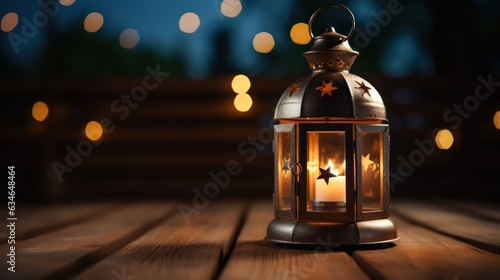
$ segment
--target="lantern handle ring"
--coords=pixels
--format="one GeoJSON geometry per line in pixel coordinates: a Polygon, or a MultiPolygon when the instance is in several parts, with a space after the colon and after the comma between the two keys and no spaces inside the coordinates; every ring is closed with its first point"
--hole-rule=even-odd
{"type": "Polygon", "coordinates": [[[316,16],[322,11],[329,8],[341,8],[348,12],[351,18],[352,24],[352,26],[349,33],[346,37],[341,40],[341,43],[348,40],[353,34],[355,29],[355,19],[353,14],[350,9],[348,9],[345,5],[336,3],[335,4],[331,4],[321,7],[314,12],[309,21],[309,23],[308,27],[310,36],[311,36],[314,40],[315,36],[312,30],[312,24],[316,16]]]}

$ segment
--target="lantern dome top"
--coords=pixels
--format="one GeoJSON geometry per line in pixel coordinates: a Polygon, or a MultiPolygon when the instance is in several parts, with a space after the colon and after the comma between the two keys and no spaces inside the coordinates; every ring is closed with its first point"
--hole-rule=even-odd
{"type": "Polygon", "coordinates": [[[358,76],[345,71],[341,72],[323,71],[316,71],[297,80],[284,91],[279,101],[275,110],[275,119],[318,118],[349,118],[372,119],[386,120],[386,110],[382,99],[379,93],[369,82],[358,76]]]}
{"type": "Polygon", "coordinates": [[[349,71],[359,53],[353,50],[350,46],[347,40],[347,36],[340,34],[335,31],[334,27],[331,27],[322,34],[314,38],[314,44],[304,55],[310,67],[311,71],[349,71]],[[321,64],[322,60],[327,63],[321,64]]]}
{"type": "Polygon", "coordinates": [[[304,54],[312,73],[297,80],[284,91],[275,110],[275,119],[316,118],[354,118],[386,120],[386,110],[381,96],[371,84],[359,76],[349,73],[350,68],[359,54],[351,48],[348,42],[355,28],[354,16],[345,6],[338,4],[333,6],[343,7],[350,13],[352,21],[352,27],[350,32],[347,36],[337,33],[332,26],[319,36],[315,36],[312,32],[312,22],[317,14],[324,8],[320,9],[314,13],[309,22],[309,30],[314,42],[311,48],[304,54]]]}

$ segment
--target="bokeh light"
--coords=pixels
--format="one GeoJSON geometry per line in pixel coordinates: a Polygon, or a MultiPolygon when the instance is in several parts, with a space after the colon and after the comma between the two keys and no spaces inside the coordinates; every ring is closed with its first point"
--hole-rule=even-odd
{"type": "Polygon", "coordinates": [[[247,93],[251,86],[251,84],[250,79],[246,76],[242,74],[239,74],[234,77],[232,81],[231,86],[234,92],[239,94],[246,93],[247,93]]]}
{"type": "Polygon", "coordinates": [[[196,31],[200,25],[200,20],[197,14],[190,12],[189,12],[182,15],[179,21],[179,27],[182,32],[188,33],[192,33],[196,31]]]}
{"type": "Polygon", "coordinates": [[[59,3],[64,6],[70,6],[77,0],[59,0],[59,3]]]}
{"type": "Polygon", "coordinates": [[[273,36],[269,33],[265,32],[261,32],[257,34],[256,34],[253,40],[253,46],[256,51],[260,53],[268,53],[274,48],[275,42],[273,36]]]}
{"type": "Polygon", "coordinates": [[[104,22],[104,20],[102,14],[95,12],[93,12],[88,14],[84,21],[84,29],[88,32],[92,32],[90,33],[96,32],[101,28],[104,22]]]}
{"type": "Polygon", "coordinates": [[[454,141],[454,139],[453,135],[450,130],[446,129],[441,129],[443,130],[439,130],[435,137],[435,141],[438,148],[441,149],[445,150],[449,149],[452,145],[454,141]]]}
{"type": "Polygon", "coordinates": [[[234,100],[234,105],[237,110],[241,112],[247,112],[252,106],[253,102],[251,96],[246,93],[241,93],[237,95],[236,96],[234,100]]]}
{"type": "Polygon", "coordinates": [[[292,40],[294,43],[304,45],[309,43],[311,39],[311,37],[309,33],[309,28],[308,24],[300,22],[293,25],[290,31],[290,36],[292,40]]]}
{"type": "Polygon", "coordinates": [[[500,129],[500,111],[497,111],[494,116],[493,120],[494,124],[497,129],[500,129]]]}
{"type": "Polygon", "coordinates": [[[126,29],[121,33],[119,38],[120,44],[123,48],[130,49],[134,48],[137,44],[139,42],[140,38],[138,31],[134,29],[131,28],[127,28],[129,29],[126,29]]]}
{"type": "Polygon", "coordinates": [[[93,141],[97,141],[98,140],[102,137],[103,131],[102,127],[98,122],[94,121],[90,121],[86,126],[85,130],[85,134],[87,138],[93,141]]]}
{"type": "Polygon", "coordinates": [[[34,119],[41,122],[45,120],[48,115],[49,111],[48,107],[44,102],[40,101],[39,101],[35,103],[32,108],[32,115],[34,119]]]}
{"type": "Polygon", "coordinates": [[[18,22],[18,17],[17,13],[13,12],[8,12],[10,13],[5,14],[2,19],[1,22],[1,30],[5,32],[9,32],[11,31],[17,26],[18,22]]]}
{"type": "Polygon", "coordinates": [[[238,0],[224,0],[221,4],[221,12],[224,16],[232,18],[238,16],[242,9],[242,5],[240,1],[238,0]]]}

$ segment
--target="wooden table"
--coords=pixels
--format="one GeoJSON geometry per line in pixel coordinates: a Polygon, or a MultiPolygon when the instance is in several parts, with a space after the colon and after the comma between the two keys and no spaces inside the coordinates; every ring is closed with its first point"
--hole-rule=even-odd
{"type": "Polygon", "coordinates": [[[137,279],[385,279],[500,279],[500,206],[449,201],[435,201],[417,202],[396,200],[393,204],[392,217],[398,228],[400,240],[385,246],[375,246],[328,248],[286,248],[263,241],[267,224],[274,217],[271,201],[220,201],[214,200],[204,209],[190,216],[187,224],[179,209],[180,202],[170,201],[127,202],[101,202],[46,206],[18,205],[16,210],[15,249],[15,273],[9,272],[6,258],[12,245],[7,244],[8,233],[4,225],[0,232],[1,252],[0,279],[137,279]]]}

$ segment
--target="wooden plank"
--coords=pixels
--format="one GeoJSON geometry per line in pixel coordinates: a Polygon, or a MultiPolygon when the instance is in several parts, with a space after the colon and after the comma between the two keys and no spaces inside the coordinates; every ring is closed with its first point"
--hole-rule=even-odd
{"type": "Polygon", "coordinates": [[[200,211],[198,215],[191,215],[187,224],[179,211],[164,222],[112,255],[104,259],[79,275],[74,279],[102,279],[108,280],[121,274],[122,279],[128,277],[138,279],[213,279],[223,259],[228,253],[232,244],[236,238],[235,234],[244,211],[244,204],[240,202],[211,202],[207,208],[200,211]]]}
{"type": "MultiPolygon", "coordinates": [[[[0,279],[66,279],[119,249],[161,221],[173,210],[174,205],[163,202],[130,203],[125,207],[84,222],[41,235],[34,238],[16,243],[16,272],[12,273],[4,267],[0,271],[0,279]]],[[[6,252],[10,245],[6,244],[0,247],[0,252],[6,252]]]]}
{"type": "Polygon", "coordinates": [[[480,219],[497,223],[500,223],[500,208],[498,205],[487,202],[483,202],[460,200],[461,201],[451,200],[440,200],[436,203],[446,206],[454,211],[466,214],[474,217],[480,219]]]}
{"type": "Polygon", "coordinates": [[[500,254],[500,223],[482,220],[476,218],[471,216],[465,215],[447,207],[434,202],[429,202],[395,201],[393,204],[394,212],[408,220],[451,237],[468,243],[482,249],[499,254],[500,254]]]}
{"type": "Polygon", "coordinates": [[[393,214],[393,219],[398,228],[398,235],[402,238],[395,242],[395,246],[380,250],[367,250],[359,249],[353,252],[353,257],[376,279],[493,279],[497,279],[500,272],[500,256],[492,253],[475,248],[465,243],[410,223],[393,214]]]}
{"type": "MultiPolygon", "coordinates": [[[[81,222],[85,220],[96,216],[101,215],[105,212],[117,207],[117,203],[103,202],[95,202],[91,203],[82,203],[55,205],[18,205],[15,212],[17,218],[16,227],[16,241],[24,240],[47,232],[54,231],[69,225],[81,222]]],[[[6,236],[0,236],[0,244],[6,243],[6,236]]],[[[7,214],[7,210],[3,213],[7,214]]]]}
{"type": "Polygon", "coordinates": [[[247,220],[243,228],[231,257],[221,275],[221,279],[343,279],[370,279],[347,253],[340,251],[330,251],[313,248],[311,250],[286,248],[274,245],[264,240],[268,223],[272,220],[274,211],[270,201],[255,203],[250,209],[247,220]]]}

